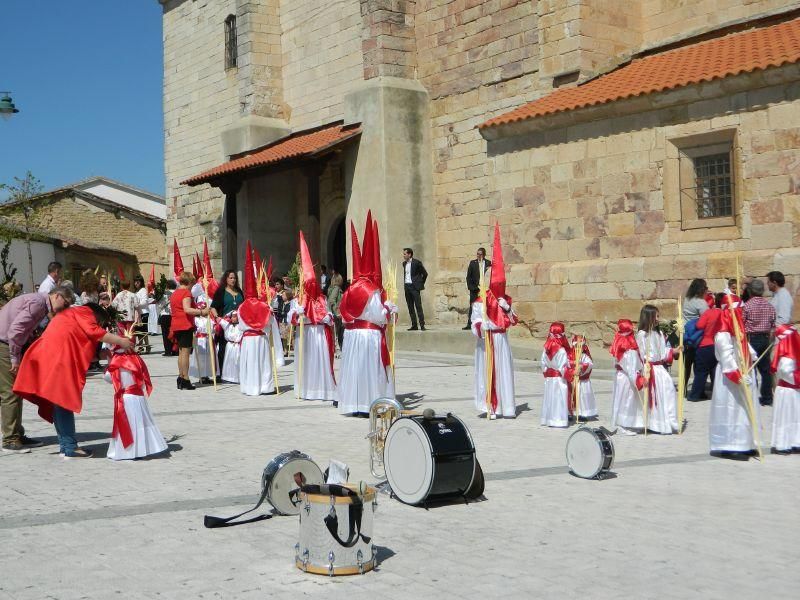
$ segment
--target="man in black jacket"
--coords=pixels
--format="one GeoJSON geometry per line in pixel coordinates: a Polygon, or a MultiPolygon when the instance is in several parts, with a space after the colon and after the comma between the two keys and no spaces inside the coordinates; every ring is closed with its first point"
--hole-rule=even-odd
{"type": "Polygon", "coordinates": [[[421,261],[413,258],[413,250],[410,248],[404,248],[403,253],[404,260],[402,264],[403,268],[405,297],[412,324],[408,331],[421,329],[426,331],[420,292],[424,289],[424,285],[428,275],[421,261]]]}
{"type": "Polygon", "coordinates": [[[467,312],[468,316],[468,320],[467,324],[463,329],[468,331],[471,327],[471,315],[472,305],[478,297],[480,289],[480,284],[481,274],[486,272],[491,266],[491,261],[485,259],[486,252],[485,248],[481,247],[477,249],[476,259],[470,260],[466,276],[466,282],[470,297],[469,307],[467,312]]]}

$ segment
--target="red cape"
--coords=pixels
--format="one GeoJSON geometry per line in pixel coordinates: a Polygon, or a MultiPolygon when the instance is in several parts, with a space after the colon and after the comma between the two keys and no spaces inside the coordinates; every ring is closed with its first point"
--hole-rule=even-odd
{"type": "Polygon", "coordinates": [[[40,417],[52,423],[53,404],[57,405],[75,413],[80,413],[82,408],[82,393],[86,380],[86,373],[91,362],[95,357],[98,343],[107,332],[99,326],[91,309],[87,307],[77,307],[64,310],[52,319],[41,337],[32,344],[23,357],[13,388],[14,393],[38,405],[40,417]]]}
{"type": "Polygon", "coordinates": [[[258,331],[263,330],[269,321],[272,311],[267,303],[253,298],[248,298],[238,307],[238,316],[241,321],[250,328],[258,331]]]}
{"type": "Polygon", "coordinates": [[[345,322],[352,322],[359,318],[363,312],[370,297],[377,290],[382,290],[376,284],[366,277],[360,277],[351,284],[343,294],[340,304],[340,311],[342,318],[345,322]]]}

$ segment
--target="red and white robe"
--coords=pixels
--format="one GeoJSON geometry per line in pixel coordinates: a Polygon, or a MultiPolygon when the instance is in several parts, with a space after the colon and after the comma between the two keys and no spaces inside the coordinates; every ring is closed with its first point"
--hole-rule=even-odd
{"type": "MultiPolygon", "coordinates": [[[[501,415],[506,418],[516,418],[513,357],[506,330],[497,326],[488,316],[483,314],[483,303],[479,300],[472,304],[471,311],[472,332],[476,337],[476,346],[474,355],[475,365],[474,391],[475,395],[475,408],[481,414],[487,413],[486,373],[486,354],[485,337],[490,335],[493,348],[493,368],[490,411],[496,415],[501,415]]],[[[508,313],[512,323],[516,323],[516,315],[510,309],[508,313]]]]}

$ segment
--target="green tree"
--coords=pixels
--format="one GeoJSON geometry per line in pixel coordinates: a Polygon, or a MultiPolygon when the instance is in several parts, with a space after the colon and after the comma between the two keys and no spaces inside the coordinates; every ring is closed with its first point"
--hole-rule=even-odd
{"type": "Polygon", "coordinates": [[[30,200],[41,193],[44,189],[41,183],[29,170],[24,178],[15,177],[13,184],[0,184],[0,190],[8,190],[6,201],[15,204],[17,209],[23,214],[24,218],[25,238],[28,258],[30,277],[30,289],[34,291],[35,287],[31,243],[30,220],[33,210],[30,200]]]}

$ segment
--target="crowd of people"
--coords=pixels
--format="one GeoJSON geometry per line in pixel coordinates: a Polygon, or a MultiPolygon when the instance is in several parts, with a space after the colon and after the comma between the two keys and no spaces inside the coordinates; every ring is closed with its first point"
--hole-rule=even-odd
{"type": "MultiPolygon", "coordinates": [[[[23,397],[38,405],[40,416],[54,423],[62,456],[81,459],[92,454],[75,441],[74,413],[79,411],[87,372],[106,359],[105,377],[114,387],[114,425],[107,457],[117,460],[161,453],[167,448],[146,403],[152,387],[146,365],[134,351],[149,352],[148,336],[162,332],[165,356],[177,356],[177,388],[182,391],[223,381],[239,385],[242,394],[253,396],[281,391],[278,370],[293,347],[293,392],[298,399],[328,401],[343,415],[367,415],[374,399],[395,397],[393,340],[398,310],[383,281],[377,223],[368,214],[361,245],[352,226],[353,277],[345,286],[342,275],[323,266],[318,276],[301,232],[299,279],[293,286],[287,277],[274,277],[247,244],[243,287],[235,270],[227,270],[215,281],[207,250],[188,272],[175,245],[175,277],[157,299],[153,283],[138,275],[113,290],[107,278],[88,270],[81,274],[78,291],[71,282],[62,280],[61,265],[52,262],[37,293],[19,295],[0,309],[0,399],[2,407],[3,451],[25,453],[42,443],[25,435],[21,420],[23,397]],[[334,357],[341,357],[338,379],[334,373],[334,357]],[[61,371],[69,374],[65,393],[61,371]]],[[[688,402],[710,398],[709,443],[713,454],[742,460],[759,451],[759,406],[773,406],[772,449],[781,454],[800,451],[800,336],[790,321],[794,304],[782,273],[774,271],[761,278],[729,279],[724,290],[712,294],[704,279],[693,279],[682,301],[683,338],[671,340],[663,328],[657,306],[645,304],[636,323],[620,318],[610,350],[615,371],[610,422],[622,435],[671,434],[683,431],[682,404],[669,370],[679,356],[685,364],[683,385],[688,402]]],[[[514,363],[507,331],[519,322],[506,288],[500,229],[496,225],[491,262],[481,247],[466,273],[471,302],[467,323],[475,338],[474,408],[487,419],[516,418],[514,363]]],[[[558,322],[551,323],[540,360],[544,384],[541,426],[562,427],[598,417],[598,405],[591,379],[594,363],[587,340],[558,322]]],[[[404,249],[404,289],[414,329],[425,329],[420,297],[427,273],[410,248],[404,249]]]]}

